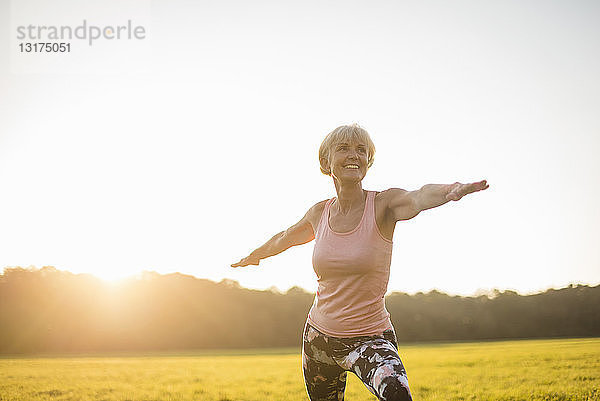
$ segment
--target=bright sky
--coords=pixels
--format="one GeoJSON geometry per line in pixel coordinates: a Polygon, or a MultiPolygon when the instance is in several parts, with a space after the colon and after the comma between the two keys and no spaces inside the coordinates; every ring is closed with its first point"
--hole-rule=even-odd
{"type": "Polygon", "coordinates": [[[356,2],[136,1],[14,0],[0,4],[0,47],[0,267],[52,265],[59,269],[115,278],[152,270],[162,273],[179,272],[213,280],[230,278],[247,287],[287,289],[295,284],[314,292],[317,282],[311,265],[312,243],[289,250],[254,267],[235,270],[228,267],[277,233],[298,221],[313,203],[335,196],[333,182],[318,170],[317,149],[325,135],[339,125],[357,122],[369,131],[378,150],[363,185],[366,190],[383,190],[394,186],[413,191],[425,184],[488,180],[490,189],[423,213],[396,226],[389,291],[417,292],[433,289],[465,295],[492,288],[532,292],[571,283],[600,284],[600,46],[600,3],[593,1],[385,1],[356,2]],[[88,24],[107,25],[131,22],[145,27],[145,40],[99,40],[92,46],[74,39],[71,54],[18,53],[17,25],[80,25],[85,18],[88,24]]]}

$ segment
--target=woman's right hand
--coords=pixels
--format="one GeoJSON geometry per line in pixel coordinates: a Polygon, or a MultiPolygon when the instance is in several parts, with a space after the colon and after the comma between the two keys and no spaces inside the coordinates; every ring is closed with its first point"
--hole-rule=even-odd
{"type": "Polygon", "coordinates": [[[250,254],[250,255],[242,259],[238,262],[230,265],[234,268],[237,267],[242,267],[250,265],[259,265],[260,258],[257,257],[252,254],[250,254]]]}

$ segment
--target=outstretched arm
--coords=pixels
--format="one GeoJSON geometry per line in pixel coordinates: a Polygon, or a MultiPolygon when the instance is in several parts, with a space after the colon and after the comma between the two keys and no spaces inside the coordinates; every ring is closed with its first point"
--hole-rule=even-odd
{"type": "Polygon", "coordinates": [[[280,253],[293,246],[300,245],[312,241],[314,237],[313,229],[310,220],[315,207],[312,207],[300,221],[287,229],[275,235],[260,247],[255,250],[249,255],[238,262],[231,265],[231,267],[239,267],[251,265],[258,265],[260,260],[280,253]]]}
{"type": "Polygon", "coordinates": [[[475,183],[464,184],[457,182],[453,184],[430,184],[423,186],[420,190],[416,191],[415,195],[418,206],[420,210],[424,210],[436,207],[444,204],[450,201],[458,201],[464,196],[471,193],[487,189],[489,186],[486,180],[483,180],[475,183]]]}
{"type": "Polygon", "coordinates": [[[489,186],[486,180],[467,184],[457,182],[453,184],[430,184],[424,185],[421,189],[414,191],[406,191],[399,189],[391,190],[389,205],[388,206],[396,221],[401,220],[406,220],[416,216],[419,213],[424,210],[440,206],[450,201],[458,201],[464,196],[471,193],[487,189],[489,186]]]}

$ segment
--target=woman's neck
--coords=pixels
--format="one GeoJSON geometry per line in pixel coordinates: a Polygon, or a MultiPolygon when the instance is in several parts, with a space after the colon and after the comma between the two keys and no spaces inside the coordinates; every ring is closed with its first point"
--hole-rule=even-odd
{"type": "Polygon", "coordinates": [[[365,194],[362,188],[361,182],[345,184],[340,184],[334,180],[337,196],[336,202],[338,211],[342,214],[348,214],[353,208],[363,208],[365,194]]]}

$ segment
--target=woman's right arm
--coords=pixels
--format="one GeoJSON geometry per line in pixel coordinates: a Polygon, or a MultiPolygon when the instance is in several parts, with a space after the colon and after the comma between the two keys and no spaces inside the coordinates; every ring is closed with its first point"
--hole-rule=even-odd
{"type": "Polygon", "coordinates": [[[239,267],[251,265],[258,265],[260,260],[280,253],[293,246],[304,244],[314,240],[313,224],[316,224],[315,216],[320,216],[319,210],[322,211],[324,202],[319,202],[309,209],[303,218],[297,223],[293,225],[286,230],[275,235],[263,245],[255,250],[249,255],[238,262],[231,265],[231,267],[239,267]]]}

